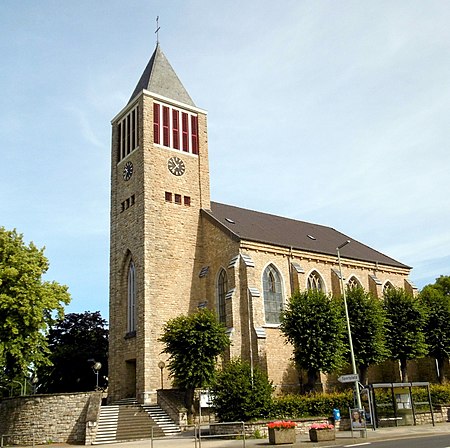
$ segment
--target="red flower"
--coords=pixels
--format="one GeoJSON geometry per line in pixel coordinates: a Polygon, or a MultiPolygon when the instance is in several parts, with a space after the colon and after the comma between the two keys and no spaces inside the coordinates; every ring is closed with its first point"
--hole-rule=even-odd
{"type": "Polygon", "coordinates": [[[296,427],[296,423],[291,421],[274,421],[276,422],[272,422],[268,423],[268,428],[280,430],[283,429],[291,429],[296,427]]]}
{"type": "Polygon", "coordinates": [[[332,424],[326,423],[315,423],[310,426],[310,429],[322,430],[323,429],[334,429],[334,427],[332,424]]]}

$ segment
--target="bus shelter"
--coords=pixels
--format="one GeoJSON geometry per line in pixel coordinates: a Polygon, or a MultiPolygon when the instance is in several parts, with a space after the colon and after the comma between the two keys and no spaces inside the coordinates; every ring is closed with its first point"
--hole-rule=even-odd
{"type": "Polygon", "coordinates": [[[433,427],[435,424],[430,391],[429,382],[410,382],[408,383],[382,383],[370,384],[366,389],[370,398],[369,402],[373,419],[372,423],[374,429],[381,426],[394,426],[417,425],[417,412],[430,412],[433,427]]]}

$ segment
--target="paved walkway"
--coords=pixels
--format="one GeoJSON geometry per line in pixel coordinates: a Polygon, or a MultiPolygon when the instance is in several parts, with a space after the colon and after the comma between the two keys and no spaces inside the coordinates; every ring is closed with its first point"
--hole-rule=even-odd
{"type": "MultiPolygon", "coordinates": [[[[375,431],[371,430],[367,430],[367,438],[360,438],[358,433],[354,431],[353,438],[350,431],[338,431],[336,434],[336,440],[332,442],[324,442],[316,443],[310,442],[307,433],[297,437],[297,443],[290,445],[282,445],[288,447],[303,447],[308,446],[312,448],[317,447],[323,448],[327,447],[346,446],[379,440],[388,440],[398,438],[405,438],[413,436],[440,435],[448,435],[450,444],[450,423],[439,423],[435,426],[429,425],[408,426],[388,428],[380,428],[375,431]]],[[[237,440],[230,440],[215,438],[203,438],[195,443],[193,436],[184,435],[176,438],[161,438],[153,440],[153,445],[151,439],[136,441],[106,444],[97,446],[107,448],[113,447],[120,448],[212,448],[270,447],[268,439],[257,439],[237,440]]],[[[43,446],[54,448],[65,447],[71,446],[66,444],[52,444],[43,446]]]]}
{"type": "MultiPolygon", "coordinates": [[[[326,442],[314,443],[309,441],[309,436],[306,434],[297,437],[297,443],[292,445],[282,445],[288,447],[305,447],[305,445],[311,447],[329,447],[358,444],[378,440],[386,440],[398,438],[404,438],[412,436],[448,434],[450,443],[450,423],[440,423],[435,426],[427,425],[409,426],[377,429],[376,431],[370,430],[367,431],[367,438],[363,438],[359,437],[359,432],[354,432],[352,437],[351,431],[338,431],[336,434],[336,440],[332,442],[326,442]]],[[[111,444],[106,447],[141,448],[221,448],[262,447],[270,447],[268,439],[249,439],[245,440],[245,446],[243,440],[228,440],[213,438],[202,438],[201,443],[197,442],[197,447],[193,438],[161,439],[157,439],[153,441],[153,447],[150,440],[111,444]]]]}

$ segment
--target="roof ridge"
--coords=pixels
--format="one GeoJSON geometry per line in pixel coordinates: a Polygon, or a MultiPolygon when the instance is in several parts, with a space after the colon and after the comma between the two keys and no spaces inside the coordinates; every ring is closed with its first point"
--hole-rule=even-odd
{"type": "Polygon", "coordinates": [[[152,55],[151,60],[150,59],[149,64],[151,61],[151,67],[149,77],[148,85],[151,85],[152,80],[154,76],[154,67],[156,62],[157,56],[159,52],[158,50],[160,50],[159,42],[157,42],[154,52],[152,55]]]}
{"type": "Polygon", "coordinates": [[[279,215],[278,214],[261,211],[227,204],[215,201],[211,201],[211,205],[213,203],[222,206],[230,207],[245,211],[263,215],[270,216],[277,218],[303,223],[315,226],[318,226],[331,229],[337,232],[343,233],[330,226],[323,224],[319,224],[290,217],[279,215]]]}

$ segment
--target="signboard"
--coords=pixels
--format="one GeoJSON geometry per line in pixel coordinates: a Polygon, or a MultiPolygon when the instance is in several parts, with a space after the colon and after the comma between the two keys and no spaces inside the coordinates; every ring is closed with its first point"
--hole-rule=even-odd
{"type": "Polygon", "coordinates": [[[207,408],[207,407],[211,407],[212,403],[212,398],[208,391],[202,391],[200,394],[200,407],[207,408]]]}
{"type": "Polygon", "coordinates": [[[346,375],[341,375],[338,379],[339,382],[344,383],[355,382],[359,381],[359,374],[350,374],[346,375]]]}
{"type": "Polygon", "coordinates": [[[352,409],[350,410],[351,422],[351,426],[352,430],[355,430],[366,429],[366,426],[365,413],[364,409],[352,409]]]}

